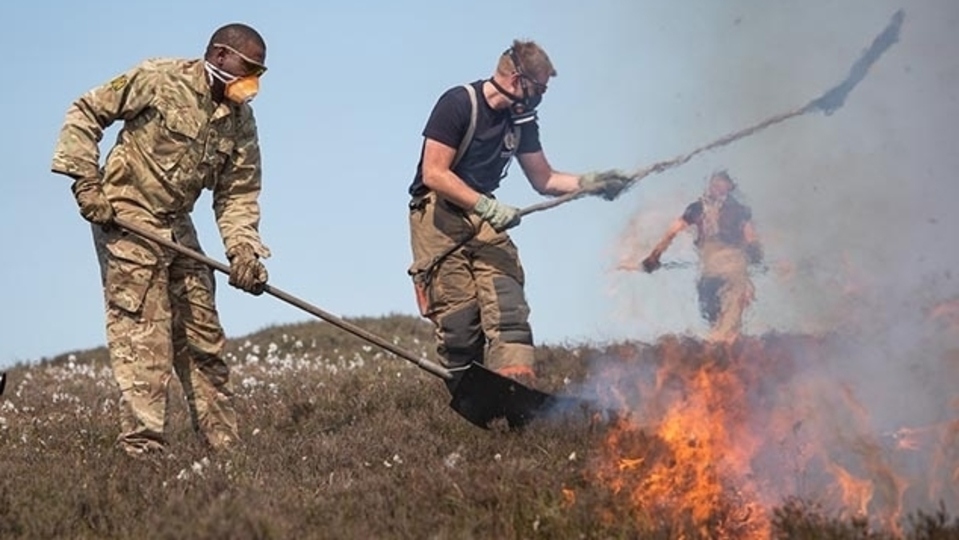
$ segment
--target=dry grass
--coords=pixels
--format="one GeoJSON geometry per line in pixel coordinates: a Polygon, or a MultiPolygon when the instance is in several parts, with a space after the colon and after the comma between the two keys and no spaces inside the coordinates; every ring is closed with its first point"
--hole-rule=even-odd
{"type": "MultiPolygon", "coordinates": [[[[174,391],[171,415],[172,455],[152,460],[132,460],[115,449],[117,396],[103,349],[70,353],[11,370],[7,391],[0,401],[0,538],[457,538],[709,538],[710,529],[640,518],[635,505],[596,480],[590,466],[601,457],[608,426],[585,420],[532,424],[521,432],[485,431],[471,426],[447,407],[448,397],[441,381],[322,322],[271,328],[231,342],[230,353],[237,388],[243,447],[228,455],[209,455],[195,442],[178,387],[174,391]]],[[[775,536],[781,538],[891,538],[861,521],[838,519],[796,500],[775,509],[775,536]]],[[[587,376],[586,359],[605,351],[585,346],[577,348],[541,347],[537,353],[546,388],[559,393],[587,376]]],[[[353,321],[416,352],[430,350],[430,328],[415,318],[393,316],[353,321]]],[[[959,526],[944,514],[911,516],[907,534],[913,538],[958,538],[959,526]]]]}

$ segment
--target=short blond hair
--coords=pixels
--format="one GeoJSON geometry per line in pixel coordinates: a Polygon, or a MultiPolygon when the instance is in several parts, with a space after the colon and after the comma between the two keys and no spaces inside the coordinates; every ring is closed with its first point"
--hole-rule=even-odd
{"type": "Polygon", "coordinates": [[[557,76],[557,72],[544,49],[531,40],[523,41],[515,39],[511,47],[500,56],[497,66],[497,71],[500,75],[509,76],[516,70],[539,81],[557,76]],[[515,66],[511,56],[515,56],[519,66],[515,66]]]}

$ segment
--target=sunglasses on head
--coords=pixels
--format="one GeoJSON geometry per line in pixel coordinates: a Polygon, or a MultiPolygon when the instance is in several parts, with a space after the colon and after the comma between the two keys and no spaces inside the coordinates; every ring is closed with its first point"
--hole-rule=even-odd
{"type": "Polygon", "coordinates": [[[538,81],[524,72],[514,49],[510,48],[506,52],[509,56],[517,73],[520,77],[522,79],[531,83],[533,87],[538,94],[544,94],[547,89],[547,85],[538,81]]]}
{"type": "Polygon", "coordinates": [[[539,82],[529,76],[525,74],[520,72],[519,75],[526,80],[531,83],[538,94],[544,94],[547,89],[547,85],[539,82]]]}
{"type": "Polygon", "coordinates": [[[267,71],[267,67],[261,63],[250,58],[236,49],[228,45],[220,43],[214,43],[213,46],[221,48],[236,55],[238,57],[244,62],[248,74],[253,76],[260,77],[267,71]]]}

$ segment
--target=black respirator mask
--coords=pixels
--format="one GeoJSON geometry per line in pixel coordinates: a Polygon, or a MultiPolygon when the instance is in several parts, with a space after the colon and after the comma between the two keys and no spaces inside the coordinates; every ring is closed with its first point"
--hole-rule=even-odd
{"type": "Polygon", "coordinates": [[[542,94],[531,95],[528,78],[523,72],[514,51],[511,47],[505,54],[509,54],[515,69],[519,75],[520,83],[523,94],[522,98],[506,90],[492,78],[489,80],[498,91],[508,97],[511,101],[510,109],[511,113],[511,120],[514,125],[519,125],[534,121],[537,119],[536,107],[542,102],[542,94]]]}

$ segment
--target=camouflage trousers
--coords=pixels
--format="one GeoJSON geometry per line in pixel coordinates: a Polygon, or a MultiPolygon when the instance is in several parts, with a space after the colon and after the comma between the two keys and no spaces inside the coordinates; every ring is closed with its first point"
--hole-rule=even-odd
{"type": "Polygon", "coordinates": [[[698,288],[700,311],[712,327],[708,337],[709,341],[731,343],[741,334],[743,314],[754,298],[754,287],[748,273],[748,260],[742,249],[721,244],[706,244],[701,249],[700,255],[702,268],[698,288]]]}
{"type": "Polygon", "coordinates": [[[533,336],[528,320],[530,312],[524,293],[524,271],[515,245],[505,232],[498,233],[488,224],[431,193],[411,200],[409,219],[413,262],[408,271],[419,291],[421,314],[434,323],[437,351],[444,364],[452,370],[476,361],[506,376],[531,375],[534,362],[533,336]],[[463,246],[450,252],[460,241],[475,233],[463,246]]]}
{"type": "MultiPolygon", "coordinates": [[[[204,441],[215,449],[226,448],[238,439],[236,414],[232,402],[233,395],[228,366],[222,356],[226,340],[215,306],[215,280],[211,269],[197,262],[164,249],[131,233],[114,230],[106,232],[94,225],[94,237],[104,290],[107,341],[113,373],[121,394],[119,446],[133,455],[166,448],[168,385],[174,372],[186,397],[193,428],[204,441]]],[[[154,232],[171,238],[197,251],[201,249],[189,217],[177,219],[171,227],[150,227],[154,232]]]]}

